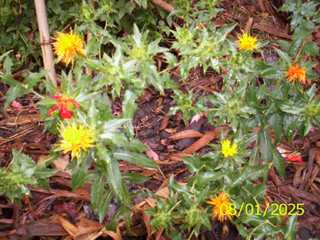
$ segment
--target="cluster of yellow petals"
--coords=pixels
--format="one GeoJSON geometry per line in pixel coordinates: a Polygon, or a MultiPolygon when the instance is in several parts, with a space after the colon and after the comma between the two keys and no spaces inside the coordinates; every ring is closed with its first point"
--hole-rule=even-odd
{"type": "Polygon", "coordinates": [[[95,135],[93,130],[80,124],[71,123],[67,125],[61,125],[59,131],[61,139],[58,145],[58,150],[64,151],[62,152],[65,153],[71,153],[72,160],[74,158],[79,158],[82,152],[84,152],[93,147],[93,146],[95,142],[95,135]]]}
{"type": "Polygon", "coordinates": [[[212,211],[212,216],[221,222],[224,222],[231,219],[232,218],[230,209],[231,207],[231,203],[230,199],[226,193],[222,192],[219,195],[214,198],[210,199],[207,203],[213,206],[212,211]]]}
{"type": "Polygon", "coordinates": [[[229,157],[235,157],[233,156],[237,155],[238,151],[238,145],[235,143],[231,143],[231,141],[227,139],[226,139],[221,142],[221,151],[224,157],[228,158],[229,157]]]}
{"type": "Polygon", "coordinates": [[[84,55],[84,42],[80,36],[79,35],[72,32],[68,33],[58,32],[56,35],[55,42],[53,43],[54,47],[55,54],[58,56],[58,61],[62,61],[63,63],[67,65],[74,62],[74,61],[76,57],[84,55]]]}
{"type": "Polygon", "coordinates": [[[239,38],[238,40],[238,44],[239,50],[244,51],[253,51],[257,49],[257,38],[252,36],[251,35],[247,33],[243,33],[239,38]]]}

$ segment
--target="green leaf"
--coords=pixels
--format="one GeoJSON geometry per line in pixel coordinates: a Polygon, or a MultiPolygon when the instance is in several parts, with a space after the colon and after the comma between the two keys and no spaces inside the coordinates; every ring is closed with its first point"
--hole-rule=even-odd
{"type": "Polygon", "coordinates": [[[11,74],[11,70],[12,70],[13,63],[10,57],[6,57],[3,64],[4,72],[7,74],[11,74]]]}
{"type": "Polygon", "coordinates": [[[17,86],[9,87],[11,88],[7,91],[5,99],[4,108],[7,108],[11,103],[13,101],[19,97],[20,97],[26,94],[29,91],[27,91],[20,85],[15,85],[17,86]]]}
{"type": "Polygon", "coordinates": [[[237,177],[235,181],[233,181],[231,185],[234,187],[235,186],[237,186],[241,184],[245,181],[250,180],[255,180],[260,177],[264,176],[267,170],[267,168],[265,167],[248,167],[244,169],[240,175],[240,176],[237,177]]]}
{"type": "Polygon", "coordinates": [[[40,82],[45,75],[44,72],[39,72],[41,73],[32,73],[28,74],[28,75],[25,80],[26,85],[25,83],[26,88],[30,89],[31,90],[40,82]]]}
{"type": "Polygon", "coordinates": [[[124,97],[123,103],[122,106],[123,117],[126,119],[132,119],[134,115],[137,108],[137,106],[135,102],[137,97],[132,91],[128,90],[126,90],[124,97]]]}
{"type": "Polygon", "coordinates": [[[123,160],[136,165],[149,168],[157,168],[158,166],[154,161],[141,154],[132,152],[125,151],[121,151],[119,152],[115,152],[113,155],[116,159],[123,160]]]}
{"type": "Polygon", "coordinates": [[[125,177],[130,183],[137,184],[142,184],[150,179],[150,177],[148,177],[135,173],[127,173],[126,172],[125,177]]]}
{"type": "Polygon", "coordinates": [[[296,238],[296,228],[297,216],[291,216],[288,221],[288,225],[287,223],[284,239],[289,240],[295,240],[296,238]]]}
{"type": "Polygon", "coordinates": [[[93,183],[91,189],[91,203],[93,208],[98,214],[99,218],[99,222],[102,223],[105,217],[111,198],[111,192],[106,189],[105,184],[105,179],[102,177],[97,177],[93,183]]]}
{"type": "Polygon", "coordinates": [[[264,129],[260,131],[258,135],[259,147],[259,151],[260,149],[261,156],[264,161],[268,162],[272,161],[273,156],[272,151],[271,141],[270,140],[267,131],[264,129]]]}
{"type": "Polygon", "coordinates": [[[13,50],[9,50],[11,51],[8,51],[4,53],[1,55],[0,56],[0,62],[2,62],[2,60],[10,54],[13,50]]]}
{"type": "Polygon", "coordinates": [[[164,55],[166,59],[168,64],[170,65],[168,66],[175,66],[177,63],[177,59],[175,55],[169,52],[164,52],[164,55]]]}
{"type": "Polygon", "coordinates": [[[13,150],[12,155],[12,160],[8,168],[0,168],[0,195],[4,195],[8,197],[11,201],[15,201],[20,199],[26,194],[30,194],[28,187],[30,185],[37,186],[42,185],[42,186],[46,185],[48,178],[52,175],[53,171],[48,169],[44,166],[39,166],[28,156],[18,151],[13,150]]]}
{"type": "Polygon", "coordinates": [[[113,132],[117,132],[120,128],[122,128],[124,124],[130,123],[131,120],[129,119],[113,119],[108,121],[104,124],[103,128],[107,131],[113,132]]]}
{"type": "Polygon", "coordinates": [[[314,57],[319,56],[320,52],[320,48],[318,46],[315,42],[310,42],[306,44],[305,43],[304,50],[306,55],[309,55],[314,57]]]}
{"type": "Polygon", "coordinates": [[[279,174],[279,175],[283,177],[285,174],[285,163],[283,158],[274,146],[273,147],[273,163],[279,174]]]}
{"type": "Polygon", "coordinates": [[[216,172],[210,171],[209,173],[209,171],[198,175],[198,177],[202,180],[200,181],[207,182],[213,182],[221,180],[225,175],[225,173],[223,172],[216,172]]]}
{"type": "Polygon", "coordinates": [[[304,110],[304,108],[302,107],[290,105],[286,105],[284,104],[280,106],[280,109],[284,112],[289,113],[295,115],[301,114],[304,110]]]}
{"type": "Polygon", "coordinates": [[[71,183],[71,187],[73,191],[79,187],[83,186],[89,179],[88,170],[85,166],[78,165],[73,169],[72,170],[72,176],[71,183]]]}
{"type": "Polygon", "coordinates": [[[122,181],[121,173],[119,169],[119,165],[117,160],[115,158],[111,158],[110,154],[107,151],[103,146],[98,146],[97,148],[97,152],[99,157],[104,163],[106,167],[106,172],[102,173],[103,175],[107,177],[108,180],[111,187],[115,193],[116,195],[124,204],[129,205],[130,201],[129,196],[127,190],[123,184],[122,181]]]}
{"type": "Polygon", "coordinates": [[[280,57],[282,59],[288,64],[290,65],[291,63],[291,59],[290,57],[286,52],[282,51],[281,50],[276,48],[275,50],[280,57]]]}

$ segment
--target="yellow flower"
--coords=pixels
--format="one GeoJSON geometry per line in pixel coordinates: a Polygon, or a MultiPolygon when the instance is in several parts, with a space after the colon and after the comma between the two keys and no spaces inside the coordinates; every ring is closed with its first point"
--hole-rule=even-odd
{"type": "Polygon", "coordinates": [[[287,71],[287,78],[289,82],[293,82],[297,81],[301,83],[302,84],[307,84],[306,73],[305,69],[296,64],[296,65],[291,65],[287,71]]]}
{"type": "Polygon", "coordinates": [[[58,61],[61,61],[67,65],[70,63],[73,63],[74,59],[78,56],[80,55],[84,55],[84,43],[80,36],[76,34],[72,33],[74,32],[66,33],[58,32],[55,39],[56,41],[53,43],[55,52],[58,57],[58,61]]]}
{"type": "Polygon", "coordinates": [[[231,141],[227,139],[221,142],[221,151],[224,157],[234,157],[238,152],[238,145],[236,143],[232,143],[231,145],[231,141]]]}
{"type": "Polygon", "coordinates": [[[228,195],[223,192],[222,191],[219,195],[214,198],[210,199],[207,203],[213,206],[212,212],[212,216],[218,220],[218,221],[223,222],[232,218],[230,208],[231,210],[231,202],[228,196],[228,195]]]}
{"type": "Polygon", "coordinates": [[[90,128],[87,128],[82,125],[73,123],[66,125],[62,125],[61,124],[59,133],[60,131],[61,140],[59,144],[58,145],[58,150],[64,151],[62,152],[64,153],[71,153],[71,157],[74,158],[79,158],[80,154],[93,146],[95,141],[94,131],[90,128]]]}
{"type": "Polygon", "coordinates": [[[239,49],[242,51],[253,51],[257,49],[257,38],[255,37],[250,36],[248,33],[244,33],[239,37],[238,42],[239,49]]]}
{"type": "Polygon", "coordinates": [[[136,47],[136,46],[132,48],[129,54],[130,57],[134,59],[142,61],[147,59],[147,55],[148,57],[146,50],[142,47],[136,47]]]}

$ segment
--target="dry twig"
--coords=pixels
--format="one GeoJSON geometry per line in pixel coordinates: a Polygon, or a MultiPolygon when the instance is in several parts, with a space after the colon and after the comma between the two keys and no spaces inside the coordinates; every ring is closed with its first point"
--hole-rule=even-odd
{"type": "Polygon", "coordinates": [[[48,76],[49,78],[56,87],[57,85],[57,79],[55,71],[53,57],[52,48],[50,43],[50,39],[49,32],[47,16],[46,12],[46,8],[44,0],[34,0],[36,10],[37,20],[40,35],[40,39],[42,54],[43,59],[44,67],[48,72],[48,76]]]}

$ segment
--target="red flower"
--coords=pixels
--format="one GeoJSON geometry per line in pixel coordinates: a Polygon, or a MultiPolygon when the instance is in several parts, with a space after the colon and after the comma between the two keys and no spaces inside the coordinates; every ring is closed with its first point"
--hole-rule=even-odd
{"type": "Polygon", "coordinates": [[[73,115],[73,112],[69,110],[63,106],[61,106],[59,113],[60,117],[63,119],[71,119],[73,115]]]}
{"type": "Polygon", "coordinates": [[[71,119],[73,115],[73,110],[80,107],[79,103],[78,103],[73,99],[66,96],[55,95],[55,96],[51,97],[57,101],[57,103],[52,106],[48,111],[48,115],[51,116],[54,112],[59,111],[59,116],[63,119],[71,119]]]}
{"type": "Polygon", "coordinates": [[[299,164],[303,164],[304,162],[302,158],[299,154],[293,153],[289,154],[284,158],[287,160],[287,161],[299,164]]]}

